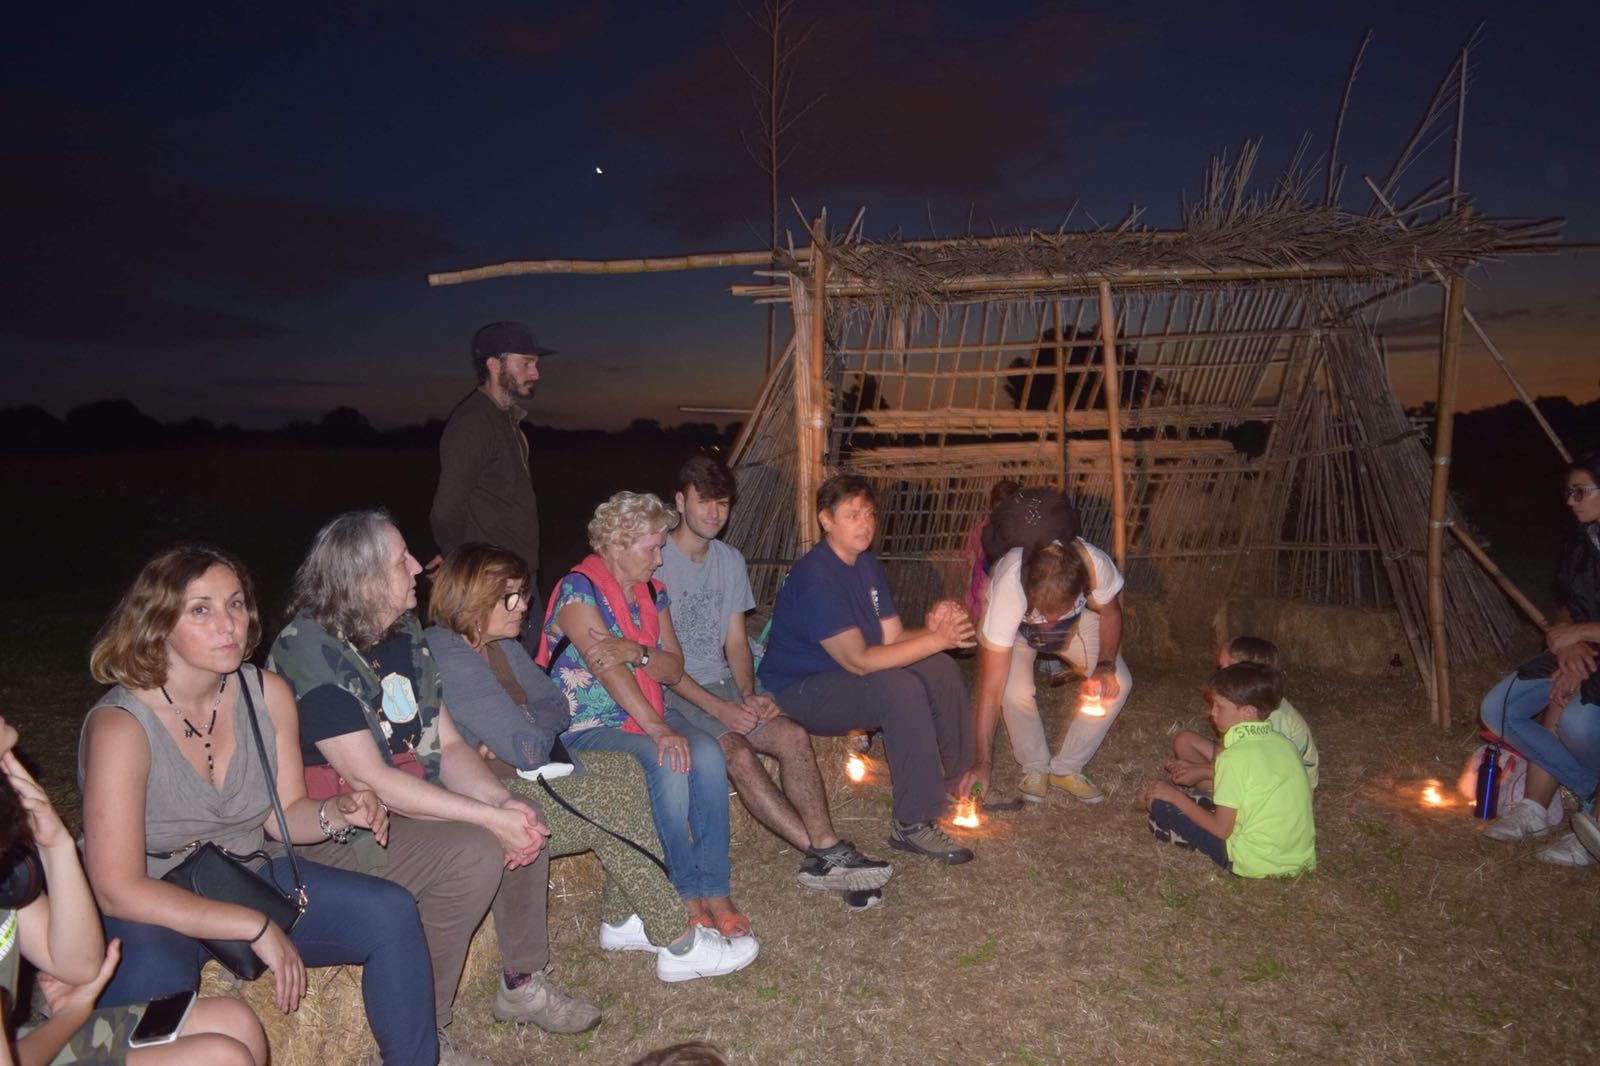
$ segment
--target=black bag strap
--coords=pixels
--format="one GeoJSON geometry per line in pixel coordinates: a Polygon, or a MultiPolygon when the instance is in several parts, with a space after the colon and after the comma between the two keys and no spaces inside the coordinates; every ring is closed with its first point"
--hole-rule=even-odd
{"type": "Polygon", "coordinates": [[[280,831],[282,844],[289,861],[295,885],[295,899],[298,909],[303,913],[308,903],[308,897],[279,797],[275,778],[257,718],[257,713],[247,680],[242,666],[236,671],[246,703],[247,715],[266,777],[267,790],[280,831]]]}
{"type": "Polygon", "coordinates": [[[547,794],[568,812],[599,829],[642,854],[661,869],[662,873],[670,877],[669,871],[663,861],[646,848],[589,817],[577,809],[553,790],[547,780],[541,777],[539,783],[547,794]]]}

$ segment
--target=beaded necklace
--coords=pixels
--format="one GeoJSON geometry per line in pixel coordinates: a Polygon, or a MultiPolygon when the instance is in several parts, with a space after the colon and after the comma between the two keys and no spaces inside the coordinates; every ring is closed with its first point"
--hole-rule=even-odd
{"type": "MultiPolygon", "coordinates": [[[[203,736],[208,780],[214,787],[214,763],[211,736],[216,722],[221,700],[227,681],[227,676],[223,675],[210,712],[210,717],[206,726],[203,730],[195,726],[182,711],[175,709],[175,713],[184,726],[184,738],[203,736]]],[[[174,702],[163,684],[159,688],[168,705],[175,707],[174,702]]]]}

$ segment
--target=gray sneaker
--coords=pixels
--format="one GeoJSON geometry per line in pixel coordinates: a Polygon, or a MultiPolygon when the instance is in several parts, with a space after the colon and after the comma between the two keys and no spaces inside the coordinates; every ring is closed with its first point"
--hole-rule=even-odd
{"type": "Polygon", "coordinates": [[[915,853],[951,865],[966,863],[974,859],[974,853],[969,849],[956,843],[932,822],[906,823],[895,820],[891,822],[891,834],[887,843],[894,848],[915,853]]]}
{"type": "Polygon", "coordinates": [[[1600,861],[1600,826],[1593,814],[1580,810],[1574,812],[1571,818],[1571,825],[1576,837],[1596,861],[1600,861]]]}
{"type": "Polygon", "coordinates": [[[573,997],[560,988],[545,970],[531,975],[527,982],[515,989],[507,989],[503,976],[498,981],[492,1012],[496,1019],[503,1022],[533,1023],[547,1032],[568,1034],[582,1032],[593,1027],[600,1021],[601,1013],[595,1005],[573,997]]]}
{"type": "MultiPolygon", "coordinates": [[[[443,1030],[438,1030],[438,1066],[494,1066],[491,1059],[471,1054],[458,1046],[443,1030]]],[[[377,1064],[379,1060],[375,1052],[370,1062],[377,1064]]]]}

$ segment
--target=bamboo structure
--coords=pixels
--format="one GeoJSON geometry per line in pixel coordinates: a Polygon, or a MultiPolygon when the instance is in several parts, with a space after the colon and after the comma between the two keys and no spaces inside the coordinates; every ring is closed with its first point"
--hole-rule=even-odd
{"type": "MultiPolygon", "coordinates": [[[[1460,129],[1464,50],[1383,182],[1366,181],[1376,199],[1369,210],[1340,206],[1337,148],[1315,182],[1294,165],[1263,191],[1252,184],[1256,145],[1211,164],[1198,199],[1185,201],[1177,229],[1140,228],[1136,212],[1118,226],[922,240],[865,240],[856,224],[834,235],[822,215],[809,228],[809,245],[758,251],[608,261],[532,260],[429,276],[434,284],[529,273],[613,273],[742,266],[755,276],[729,291],[762,306],[788,306],[791,331],[730,454],[740,493],[726,537],[745,553],[758,602],[770,602],[790,563],[816,541],[815,489],[827,472],[847,470],[870,479],[879,497],[879,546],[901,613],[913,621],[931,599],[958,591],[968,576],[962,547],[998,478],[1065,488],[1077,502],[1086,539],[1112,549],[1130,596],[1160,600],[1205,619],[1230,597],[1272,598],[1393,610],[1440,725],[1450,722],[1449,661],[1503,656],[1520,621],[1507,601],[1543,621],[1478,548],[1448,490],[1447,464],[1462,321],[1487,337],[1462,304],[1463,284],[1479,262],[1556,248],[1556,219],[1493,219],[1463,208],[1454,151],[1448,173],[1403,197],[1418,154],[1450,122],[1460,129]],[[1404,295],[1437,283],[1447,287],[1434,455],[1394,393],[1380,330],[1384,314],[1404,295]]],[[[1526,398],[1500,353],[1490,352],[1526,398]]]]}
{"type": "Polygon", "coordinates": [[[1432,711],[1435,722],[1446,729],[1449,725],[1451,713],[1448,668],[1447,622],[1443,568],[1445,509],[1448,501],[1449,467],[1452,457],[1454,419],[1459,367],[1458,357],[1462,322],[1464,279],[1458,275],[1449,280],[1443,323],[1435,427],[1434,453],[1430,495],[1428,541],[1428,610],[1434,678],[1432,689],[1432,711]]]}

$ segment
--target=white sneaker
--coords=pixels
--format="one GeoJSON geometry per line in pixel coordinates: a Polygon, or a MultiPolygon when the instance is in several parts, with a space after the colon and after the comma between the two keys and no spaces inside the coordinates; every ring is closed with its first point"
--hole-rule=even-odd
{"type": "Polygon", "coordinates": [[[616,951],[655,951],[657,946],[650,942],[643,926],[642,920],[636,913],[619,925],[613,925],[602,922],[600,929],[599,940],[600,947],[605,950],[616,951]]]}
{"type": "Polygon", "coordinates": [[[1556,842],[1538,850],[1536,856],[1540,861],[1565,866],[1582,866],[1595,865],[1597,860],[1593,857],[1574,833],[1569,833],[1556,842]]]}
{"type": "Polygon", "coordinates": [[[1557,824],[1551,820],[1546,807],[1524,796],[1508,811],[1504,812],[1485,829],[1484,834],[1487,838],[1499,841],[1513,841],[1541,835],[1557,824]]]}
{"type": "Polygon", "coordinates": [[[1573,814],[1571,820],[1572,829],[1580,842],[1596,860],[1600,860],[1600,825],[1592,814],[1577,809],[1573,814]]]}
{"type": "Polygon", "coordinates": [[[703,926],[693,926],[694,942],[688,950],[680,954],[665,947],[657,948],[656,975],[661,981],[671,983],[722,975],[740,970],[755,959],[759,951],[759,944],[752,935],[731,939],[703,926]]]}

